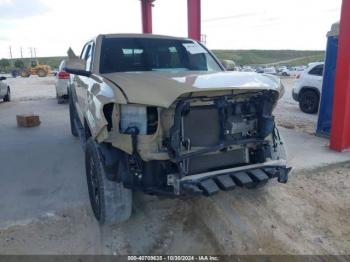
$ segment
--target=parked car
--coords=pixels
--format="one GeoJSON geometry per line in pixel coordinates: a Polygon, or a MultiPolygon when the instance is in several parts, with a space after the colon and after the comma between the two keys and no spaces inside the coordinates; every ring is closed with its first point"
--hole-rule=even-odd
{"type": "Polygon", "coordinates": [[[264,68],[264,73],[267,74],[273,75],[277,75],[277,72],[275,68],[273,67],[267,67],[269,68],[264,68]]]}
{"type": "Polygon", "coordinates": [[[2,76],[0,76],[0,99],[3,99],[4,102],[8,102],[11,101],[11,92],[10,87],[6,81],[6,77],[2,76]]]}
{"type": "Polygon", "coordinates": [[[65,71],[72,74],[72,80],[68,90],[71,131],[74,136],[79,136],[84,143],[86,174],[91,206],[97,220],[102,224],[111,224],[123,221],[130,217],[132,209],[132,191],[138,190],[148,194],[170,196],[213,195],[221,189],[228,190],[238,187],[253,188],[264,185],[271,179],[277,177],[279,182],[286,183],[290,169],[287,166],[284,143],[275,124],[272,112],[284,88],[279,78],[251,73],[231,72],[225,71],[218,59],[200,43],[190,39],[151,35],[125,34],[100,35],[86,43],[79,58],[70,48],[65,71]]]}
{"type": "Polygon", "coordinates": [[[257,67],[255,71],[255,72],[260,74],[263,73],[264,73],[264,68],[260,67],[257,67]]]}
{"type": "Polygon", "coordinates": [[[293,67],[289,68],[289,75],[297,78],[301,76],[300,75],[304,72],[306,68],[301,66],[299,67],[293,67]]]}
{"type": "Polygon", "coordinates": [[[286,67],[288,66],[282,66],[277,69],[277,74],[283,76],[290,76],[290,73],[288,68],[286,67]]]}
{"type": "Polygon", "coordinates": [[[323,75],[324,67],[324,63],[315,63],[304,71],[296,82],[293,88],[292,92],[294,100],[298,101],[301,110],[306,113],[313,114],[318,112],[321,94],[322,89],[323,75]]]}
{"type": "Polygon", "coordinates": [[[56,75],[55,83],[56,93],[56,97],[57,99],[59,104],[64,102],[68,97],[68,86],[69,82],[70,74],[64,71],[63,69],[65,66],[65,60],[63,60],[60,64],[58,71],[56,75]]]}
{"type": "Polygon", "coordinates": [[[255,72],[255,70],[251,67],[243,67],[242,72],[255,72]]]}

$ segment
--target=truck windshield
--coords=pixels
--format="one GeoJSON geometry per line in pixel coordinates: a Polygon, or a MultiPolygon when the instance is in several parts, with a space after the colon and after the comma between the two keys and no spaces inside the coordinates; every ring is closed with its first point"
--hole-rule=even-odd
{"type": "Polygon", "coordinates": [[[168,39],[146,38],[105,38],[102,42],[100,62],[100,73],[150,71],[172,72],[191,71],[223,71],[219,65],[208,51],[199,44],[193,41],[187,40],[168,39]]]}

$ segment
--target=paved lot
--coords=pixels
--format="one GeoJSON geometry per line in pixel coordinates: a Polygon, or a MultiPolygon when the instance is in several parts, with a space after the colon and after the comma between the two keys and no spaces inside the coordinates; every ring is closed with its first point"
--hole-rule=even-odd
{"type": "Polygon", "coordinates": [[[289,98],[292,81],[286,80],[287,93],[277,108],[277,118],[295,124],[282,131],[289,149],[291,165],[297,169],[287,185],[273,183],[260,190],[237,190],[210,198],[201,198],[183,201],[158,198],[135,194],[134,214],[131,220],[119,226],[99,228],[92,215],[88,201],[83,162],[83,153],[79,142],[69,134],[68,105],[57,105],[52,78],[39,79],[34,77],[27,79],[8,80],[12,86],[14,102],[0,104],[0,162],[2,183],[0,183],[0,253],[19,254],[136,254],[164,253],[171,254],[215,253],[256,254],[350,254],[350,248],[350,173],[348,164],[339,164],[314,170],[319,167],[350,160],[350,154],[338,154],[327,149],[327,140],[310,135],[311,123],[307,128],[298,126],[305,119],[316,121],[316,116],[306,116],[298,110],[298,105],[289,98]],[[29,112],[40,114],[42,125],[31,129],[16,128],[15,114],[29,112]]]}

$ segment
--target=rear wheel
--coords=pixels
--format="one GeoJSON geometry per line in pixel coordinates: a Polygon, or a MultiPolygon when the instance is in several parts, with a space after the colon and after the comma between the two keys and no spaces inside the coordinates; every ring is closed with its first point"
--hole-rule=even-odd
{"type": "Polygon", "coordinates": [[[7,89],[7,93],[5,97],[4,98],[4,102],[10,102],[11,100],[11,92],[9,86],[7,89]]]}
{"type": "Polygon", "coordinates": [[[312,90],[303,90],[299,96],[299,105],[302,112],[310,114],[314,114],[318,112],[319,102],[319,96],[316,91],[312,90]]]}
{"type": "Polygon", "coordinates": [[[38,69],[37,71],[37,75],[40,77],[46,77],[47,75],[46,71],[42,69],[38,69]]]}
{"type": "Polygon", "coordinates": [[[107,179],[103,162],[103,157],[97,143],[93,138],[89,138],[86,145],[85,158],[86,173],[89,195],[91,205],[94,215],[101,225],[109,225],[119,223],[127,220],[131,216],[132,208],[132,191],[124,187],[122,183],[118,183],[107,179]]]}
{"type": "Polygon", "coordinates": [[[75,114],[74,103],[72,97],[73,96],[69,96],[69,110],[70,122],[71,132],[73,136],[78,137],[78,133],[77,128],[75,122],[75,114]]]}

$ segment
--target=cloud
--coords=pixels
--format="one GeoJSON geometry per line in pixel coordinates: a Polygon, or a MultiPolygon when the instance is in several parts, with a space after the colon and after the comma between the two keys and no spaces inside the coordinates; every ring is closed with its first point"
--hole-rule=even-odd
{"type": "Polygon", "coordinates": [[[39,0],[0,0],[0,20],[25,18],[40,15],[45,13],[49,11],[49,8],[39,0]]]}
{"type": "Polygon", "coordinates": [[[10,38],[5,36],[0,36],[0,42],[3,41],[10,41],[10,38]]]}

